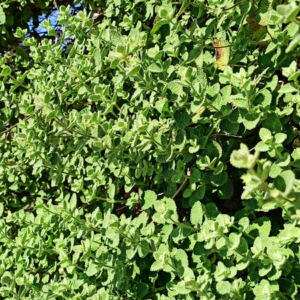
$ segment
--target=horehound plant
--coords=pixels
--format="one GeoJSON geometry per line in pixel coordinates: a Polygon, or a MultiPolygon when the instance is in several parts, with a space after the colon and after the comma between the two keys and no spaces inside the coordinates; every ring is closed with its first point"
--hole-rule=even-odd
{"type": "Polygon", "coordinates": [[[299,2],[262,1],[148,1],[102,0],[86,2],[87,10],[72,15],[69,7],[59,6],[60,35],[52,28],[50,19],[42,24],[50,36],[39,42],[33,37],[26,37],[26,30],[19,28],[14,34],[29,51],[16,53],[13,64],[5,54],[0,57],[0,217],[0,253],[1,299],[86,299],[90,300],[119,299],[191,300],[200,299],[257,299],[300,299],[300,249],[299,202],[300,156],[299,39],[299,2]],[[94,11],[100,11],[98,22],[93,19],[94,11]]]}

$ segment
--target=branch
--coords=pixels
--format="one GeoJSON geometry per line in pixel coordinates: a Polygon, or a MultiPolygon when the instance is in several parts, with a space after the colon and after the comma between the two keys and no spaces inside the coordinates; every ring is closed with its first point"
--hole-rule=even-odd
{"type": "MultiPolygon", "coordinates": [[[[6,133],[10,131],[14,128],[18,126],[20,123],[18,123],[14,125],[8,129],[2,132],[0,132],[0,135],[6,133]]],[[[26,121],[32,117],[38,112],[44,108],[42,107],[40,108],[36,111],[26,118],[24,120],[26,121]]]]}
{"type": "MultiPolygon", "coordinates": [[[[188,177],[186,178],[185,179],[179,188],[176,192],[172,197],[172,199],[174,199],[182,189],[188,180],[189,179],[188,177]]],[[[187,174],[189,177],[190,175],[190,169],[188,169],[187,174]]]]}
{"type": "Polygon", "coordinates": [[[267,67],[259,76],[258,78],[254,80],[253,84],[256,85],[267,71],[268,71],[269,67],[267,67]]]}

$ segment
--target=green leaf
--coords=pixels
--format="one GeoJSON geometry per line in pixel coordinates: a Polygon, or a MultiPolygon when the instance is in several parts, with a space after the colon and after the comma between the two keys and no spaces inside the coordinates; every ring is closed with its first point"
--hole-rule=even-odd
{"type": "Polygon", "coordinates": [[[183,149],[185,145],[187,140],[186,139],[186,134],[185,130],[181,130],[177,133],[174,144],[176,148],[181,149],[183,149]]]}
{"type": "Polygon", "coordinates": [[[266,236],[266,237],[270,235],[271,229],[271,221],[266,217],[262,217],[257,220],[253,222],[249,225],[245,231],[247,233],[255,237],[259,234],[263,236],[262,237],[266,236]]]}
{"type": "Polygon", "coordinates": [[[289,53],[295,49],[300,43],[300,32],[298,32],[294,37],[287,48],[286,49],[286,53],[289,53]]]}
{"type": "Polygon", "coordinates": [[[136,294],[139,299],[143,298],[147,293],[148,291],[148,285],[144,283],[137,283],[135,286],[136,294]]]}
{"type": "Polygon", "coordinates": [[[271,105],[272,99],[272,95],[269,90],[265,89],[261,91],[257,94],[257,95],[253,103],[255,105],[260,105],[266,108],[270,105],[271,105]]]}
{"type": "Polygon", "coordinates": [[[186,64],[188,64],[192,62],[200,56],[198,55],[200,55],[203,48],[199,46],[197,46],[191,51],[190,51],[186,60],[186,64]]]}
{"type": "Polygon", "coordinates": [[[219,294],[223,295],[228,294],[230,293],[231,285],[229,281],[221,281],[217,283],[216,288],[219,294]]]}
{"type": "Polygon", "coordinates": [[[4,66],[2,71],[0,75],[1,76],[6,76],[11,74],[11,68],[7,66],[4,66]]]}
{"type": "Polygon", "coordinates": [[[286,84],[280,88],[280,90],[278,92],[283,94],[290,93],[298,92],[298,90],[296,86],[294,86],[296,85],[292,83],[288,83],[286,84]]]}
{"type": "Polygon", "coordinates": [[[108,192],[107,190],[108,194],[108,195],[110,199],[114,199],[116,192],[116,188],[115,184],[111,184],[109,187],[108,192]]]}
{"type": "Polygon", "coordinates": [[[295,1],[292,2],[286,5],[278,5],[276,9],[278,13],[282,18],[279,20],[283,23],[287,23],[291,22],[295,20],[300,10],[300,8],[295,1]]]}
{"type": "Polygon", "coordinates": [[[254,156],[251,156],[248,148],[245,144],[241,144],[240,147],[242,147],[238,150],[234,150],[231,155],[230,158],[230,162],[234,167],[239,168],[251,168],[254,163],[255,163],[254,156]]]}
{"type": "Polygon", "coordinates": [[[142,66],[138,65],[133,68],[128,72],[127,71],[127,76],[132,76],[136,75],[139,71],[141,67],[142,66]]]}
{"type": "Polygon", "coordinates": [[[261,152],[265,152],[270,150],[271,148],[269,145],[263,142],[259,142],[255,147],[256,150],[261,152]]]}
{"type": "Polygon", "coordinates": [[[278,286],[274,285],[271,285],[268,280],[264,279],[259,283],[259,284],[254,287],[253,291],[256,297],[255,300],[257,300],[265,298],[271,298],[274,292],[279,290],[278,286]]]}
{"type": "Polygon", "coordinates": [[[158,271],[163,269],[164,265],[163,266],[162,262],[158,261],[156,261],[151,265],[150,270],[153,271],[158,271]]]}
{"type": "Polygon", "coordinates": [[[232,134],[234,135],[238,133],[239,128],[239,124],[233,123],[228,120],[229,119],[225,119],[221,121],[220,127],[222,131],[223,132],[228,134],[232,134]]]}
{"type": "Polygon", "coordinates": [[[212,161],[215,158],[221,158],[223,153],[222,148],[218,142],[214,141],[211,141],[207,144],[206,149],[203,153],[203,156],[207,155],[212,161]]]}
{"type": "Polygon", "coordinates": [[[291,156],[292,156],[293,160],[294,160],[293,165],[293,166],[298,167],[300,167],[300,148],[298,148],[294,150],[291,156]]]}
{"type": "Polygon", "coordinates": [[[271,130],[269,130],[265,128],[261,128],[259,132],[259,135],[262,140],[262,141],[266,141],[272,139],[272,135],[270,131],[271,130]]]}
{"type": "Polygon", "coordinates": [[[146,191],[144,197],[145,202],[143,206],[142,207],[143,210],[145,210],[153,206],[155,202],[157,199],[157,194],[156,196],[155,192],[151,191],[146,191]]]}
{"type": "Polygon", "coordinates": [[[180,109],[182,110],[178,110],[174,113],[174,117],[177,125],[179,129],[183,129],[187,127],[190,124],[191,120],[189,114],[185,111],[187,110],[180,109]]]}
{"type": "Polygon", "coordinates": [[[228,178],[228,175],[226,171],[224,171],[219,174],[215,175],[212,173],[210,177],[211,181],[211,184],[215,186],[219,187],[225,184],[228,178]]]}
{"type": "Polygon", "coordinates": [[[266,119],[263,121],[262,126],[263,127],[270,130],[273,134],[276,132],[277,132],[281,131],[282,127],[282,125],[278,117],[275,113],[271,113],[269,114],[268,114],[266,119]]]}
{"type": "Polygon", "coordinates": [[[7,108],[4,108],[0,110],[1,121],[5,124],[9,122],[12,116],[13,111],[11,109],[7,108]]]}
{"type": "Polygon", "coordinates": [[[0,25],[1,25],[5,24],[6,20],[6,16],[4,12],[2,7],[0,5],[0,25]]]}
{"type": "Polygon", "coordinates": [[[203,212],[202,205],[200,201],[197,201],[193,206],[191,210],[191,223],[195,225],[202,225],[203,219],[203,212]]]}
{"type": "Polygon", "coordinates": [[[201,175],[200,170],[194,167],[192,167],[190,173],[190,182],[191,184],[196,182],[200,181],[201,175]]]}
{"type": "Polygon", "coordinates": [[[47,116],[45,120],[47,123],[50,122],[54,117],[55,119],[56,113],[56,111],[51,111],[53,112],[50,112],[47,116]]]}
{"type": "Polygon", "coordinates": [[[235,95],[230,97],[230,100],[233,104],[234,105],[241,108],[245,108],[249,109],[249,105],[248,100],[241,95],[235,95]]]}
{"type": "Polygon", "coordinates": [[[22,48],[18,48],[16,52],[16,64],[19,66],[24,68],[28,66],[29,62],[29,59],[24,49],[22,48]]]}
{"type": "Polygon", "coordinates": [[[169,82],[167,86],[168,86],[168,100],[171,101],[175,101],[180,98],[180,97],[183,93],[183,87],[179,84],[176,82],[169,82]]]}
{"type": "Polygon", "coordinates": [[[230,179],[227,179],[227,180],[222,186],[218,188],[218,195],[220,199],[229,199],[233,196],[234,190],[233,185],[230,179]]]}
{"type": "Polygon", "coordinates": [[[151,31],[151,35],[154,35],[161,27],[162,26],[169,23],[171,21],[169,20],[161,20],[157,22],[151,31]]]}
{"type": "Polygon", "coordinates": [[[259,122],[260,120],[260,113],[251,112],[253,113],[248,112],[243,118],[243,123],[245,127],[247,130],[251,130],[255,128],[259,122]]]}
{"type": "Polygon", "coordinates": [[[89,92],[87,86],[83,85],[85,86],[81,86],[78,91],[79,96],[80,95],[83,95],[89,92]]]}
{"type": "Polygon", "coordinates": [[[116,52],[120,54],[125,56],[126,54],[126,49],[125,45],[121,44],[118,44],[116,47],[116,52]]]}
{"type": "Polygon", "coordinates": [[[283,133],[279,133],[275,135],[274,138],[275,143],[280,144],[281,144],[286,140],[287,136],[287,135],[283,133]]]}
{"type": "Polygon", "coordinates": [[[189,198],[190,197],[192,193],[191,189],[188,188],[184,190],[183,197],[185,198],[189,198]]]}
{"type": "Polygon", "coordinates": [[[275,178],[274,183],[275,187],[285,196],[286,196],[292,191],[294,184],[295,176],[294,172],[293,172],[289,170],[282,172],[280,175],[275,178]]]}
{"type": "Polygon", "coordinates": [[[154,63],[150,65],[147,69],[149,71],[153,73],[159,73],[163,72],[163,71],[162,67],[160,63],[154,63]]]}
{"type": "Polygon", "coordinates": [[[259,267],[259,275],[262,277],[267,275],[272,269],[272,265],[273,266],[270,262],[270,264],[261,264],[259,267]]]}
{"type": "Polygon", "coordinates": [[[119,58],[115,58],[111,63],[110,67],[111,69],[115,69],[119,64],[120,60],[119,58]]]}
{"type": "Polygon", "coordinates": [[[90,264],[88,268],[87,267],[86,275],[90,277],[90,276],[94,276],[95,275],[99,272],[99,268],[98,266],[94,264],[90,264]]]}

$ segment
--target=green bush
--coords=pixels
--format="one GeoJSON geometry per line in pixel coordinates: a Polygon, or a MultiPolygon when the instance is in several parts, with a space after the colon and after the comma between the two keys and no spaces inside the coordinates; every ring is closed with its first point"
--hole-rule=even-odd
{"type": "Polygon", "coordinates": [[[173,2],[166,0],[110,0],[89,4],[101,17],[96,23],[86,11],[71,16],[68,7],[60,6],[59,19],[62,34],[58,36],[48,20],[42,24],[56,41],[44,38],[40,44],[34,37],[25,38],[26,32],[20,28],[14,33],[30,51],[28,55],[20,49],[12,63],[4,54],[0,58],[1,73],[0,94],[0,255],[1,299],[86,299],[90,300],[119,299],[191,300],[196,299],[267,299],[300,299],[300,138],[300,91],[299,78],[300,39],[299,2],[261,1],[199,0],[173,2]]]}

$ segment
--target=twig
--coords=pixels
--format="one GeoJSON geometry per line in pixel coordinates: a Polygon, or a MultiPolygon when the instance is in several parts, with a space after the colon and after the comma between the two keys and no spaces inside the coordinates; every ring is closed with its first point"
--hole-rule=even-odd
{"type": "Polygon", "coordinates": [[[248,65],[244,65],[232,64],[228,64],[228,66],[239,67],[241,67],[246,68],[247,66],[248,65]]]}
{"type": "Polygon", "coordinates": [[[209,138],[214,130],[218,125],[221,121],[221,119],[219,119],[215,124],[208,134],[207,138],[208,137],[209,138]]]}
{"type": "Polygon", "coordinates": [[[179,11],[175,17],[177,19],[188,9],[191,4],[192,3],[187,3],[183,2],[181,7],[179,11]]]}
{"type": "MultiPolygon", "coordinates": [[[[18,126],[20,123],[18,123],[14,125],[8,129],[2,132],[0,132],[0,134],[2,134],[10,131],[14,128],[18,126]]],[[[36,114],[37,112],[43,109],[43,107],[40,108],[36,111],[26,118],[23,120],[26,121],[36,114]]]]}
{"type": "Polygon", "coordinates": [[[127,207],[127,205],[124,206],[117,209],[115,210],[117,211],[121,210],[127,207]]]}
{"type": "Polygon", "coordinates": [[[26,212],[26,210],[30,210],[34,208],[29,205],[31,204],[27,204],[24,209],[26,212]]]}
{"type": "Polygon", "coordinates": [[[222,130],[220,128],[217,133],[212,135],[211,138],[211,140],[215,140],[218,136],[220,131],[222,130]]]}
{"type": "MultiPolygon", "coordinates": [[[[190,178],[187,177],[176,192],[172,197],[172,199],[174,199],[182,189],[188,180],[190,178]]],[[[189,177],[190,175],[190,169],[188,169],[187,174],[189,177]]]]}
{"type": "Polygon", "coordinates": [[[188,179],[189,178],[185,178],[185,180],[184,181],[176,192],[172,197],[173,200],[178,194],[184,186],[186,183],[188,179]]]}
{"type": "Polygon", "coordinates": [[[1,3],[0,2],[0,6],[9,4],[13,2],[17,2],[17,0],[10,0],[12,1],[9,1],[1,3]]]}
{"type": "Polygon", "coordinates": [[[268,71],[269,67],[267,67],[259,76],[258,78],[254,80],[253,84],[256,85],[266,72],[268,71]]]}
{"type": "Polygon", "coordinates": [[[59,12],[59,10],[56,0],[53,1],[53,2],[58,12],[59,12]]]}
{"type": "Polygon", "coordinates": [[[237,6],[238,6],[247,2],[249,2],[249,0],[244,0],[246,1],[242,1],[236,4],[229,8],[224,9],[221,11],[226,11],[231,10],[231,9],[236,7],[237,6]]]}
{"type": "Polygon", "coordinates": [[[213,134],[211,138],[214,138],[218,136],[225,136],[238,138],[242,138],[242,136],[238,136],[229,134],[223,134],[215,133],[217,134],[213,134]]]}
{"type": "Polygon", "coordinates": [[[161,192],[163,193],[157,194],[157,196],[161,196],[167,193],[165,192],[161,192]]]}

